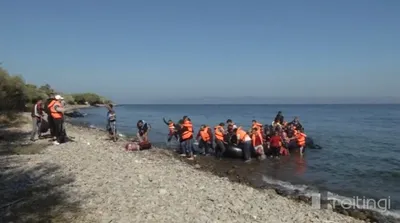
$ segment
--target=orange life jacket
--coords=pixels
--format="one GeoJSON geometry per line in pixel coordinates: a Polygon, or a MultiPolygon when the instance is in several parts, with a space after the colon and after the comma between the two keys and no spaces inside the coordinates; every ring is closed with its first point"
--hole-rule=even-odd
{"type": "Polygon", "coordinates": [[[188,139],[193,136],[193,132],[189,130],[184,131],[181,135],[181,139],[184,140],[188,139]]]}
{"type": "Polygon", "coordinates": [[[49,109],[52,117],[54,118],[52,119],[60,119],[64,116],[63,115],[62,113],[55,110],[55,106],[60,106],[62,109],[62,104],[58,101],[56,100],[54,100],[50,102],[48,106],[49,109]]]}
{"type": "Polygon", "coordinates": [[[193,134],[193,126],[191,121],[184,121],[183,126],[188,128],[190,132],[191,131],[193,134]]]}
{"type": "Polygon", "coordinates": [[[256,128],[261,131],[263,126],[261,123],[256,122],[256,124],[255,122],[252,126],[252,128],[256,128]]]}
{"type": "Polygon", "coordinates": [[[200,131],[200,135],[203,141],[207,142],[210,141],[211,137],[208,132],[209,128],[210,127],[205,127],[204,129],[200,131]]]}
{"type": "Polygon", "coordinates": [[[220,127],[221,129],[222,127],[218,125],[219,126],[215,126],[214,129],[215,134],[214,134],[216,139],[221,140],[219,141],[224,141],[224,134],[220,131],[220,127]]]}
{"type": "Polygon", "coordinates": [[[253,147],[255,147],[259,145],[262,145],[263,143],[263,138],[260,132],[258,131],[254,134],[252,134],[252,141],[253,147]],[[260,140],[258,141],[257,142],[257,137],[260,140]]]}
{"type": "Polygon", "coordinates": [[[248,136],[248,134],[240,127],[238,127],[237,132],[236,134],[239,135],[239,136],[238,140],[243,141],[241,142],[245,141],[246,136],[248,136]]]}
{"type": "Polygon", "coordinates": [[[302,147],[305,146],[306,142],[306,135],[303,133],[299,132],[296,134],[296,138],[298,146],[302,147]]]}
{"type": "Polygon", "coordinates": [[[260,135],[262,142],[263,140],[262,131],[263,125],[260,123],[256,122],[256,123],[252,125],[252,128],[257,128],[257,130],[259,134],[259,137],[260,135]]]}

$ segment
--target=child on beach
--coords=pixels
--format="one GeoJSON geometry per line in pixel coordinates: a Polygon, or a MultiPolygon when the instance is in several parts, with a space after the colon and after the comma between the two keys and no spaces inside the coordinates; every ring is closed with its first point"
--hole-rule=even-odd
{"type": "Polygon", "coordinates": [[[167,141],[170,142],[173,136],[178,142],[178,134],[175,127],[175,123],[170,119],[171,120],[166,121],[164,117],[163,120],[166,125],[168,125],[169,131],[169,132],[167,141]]]}

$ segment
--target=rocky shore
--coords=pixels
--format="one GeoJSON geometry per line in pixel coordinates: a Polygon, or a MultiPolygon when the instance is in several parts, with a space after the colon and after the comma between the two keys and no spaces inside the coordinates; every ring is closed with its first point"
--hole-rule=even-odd
{"type": "Polygon", "coordinates": [[[184,162],[169,151],[156,148],[147,151],[129,152],[124,151],[125,141],[111,142],[102,131],[73,126],[67,123],[67,133],[73,141],[60,145],[53,145],[46,139],[27,144],[30,127],[27,123],[21,127],[1,129],[3,137],[0,146],[0,192],[6,196],[0,202],[0,222],[322,222],[365,222],[360,220],[334,212],[328,209],[314,210],[309,204],[281,196],[273,189],[259,189],[246,185],[238,170],[213,170],[211,166],[201,159],[192,163],[184,162]]]}

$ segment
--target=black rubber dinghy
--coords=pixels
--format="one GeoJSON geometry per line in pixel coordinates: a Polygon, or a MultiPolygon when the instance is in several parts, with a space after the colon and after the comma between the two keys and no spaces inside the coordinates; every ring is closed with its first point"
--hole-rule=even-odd
{"type": "MultiPolygon", "coordinates": [[[[224,154],[223,153],[224,157],[235,158],[243,158],[243,153],[242,149],[238,146],[233,145],[229,145],[225,144],[226,148],[226,150],[224,154]]],[[[306,140],[306,148],[311,149],[320,149],[323,148],[314,143],[313,139],[309,137],[307,137],[306,140]]],[[[288,146],[289,151],[294,152],[298,150],[299,148],[296,141],[294,140],[290,142],[288,146]]],[[[270,155],[268,149],[264,149],[264,151],[266,155],[270,155]]],[[[255,153],[252,149],[252,157],[255,157],[255,153]]]]}
{"type": "MultiPolygon", "coordinates": [[[[306,145],[305,150],[306,148],[309,149],[322,149],[322,147],[314,143],[314,140],[310,137],[306,137],[306,145]]],[[[299,149],[299,145],[298,147],[296,140],[292,140],[292,142],[291,140],[288,146],[288,148],[290,151],[294,151],[299,149]]]]}

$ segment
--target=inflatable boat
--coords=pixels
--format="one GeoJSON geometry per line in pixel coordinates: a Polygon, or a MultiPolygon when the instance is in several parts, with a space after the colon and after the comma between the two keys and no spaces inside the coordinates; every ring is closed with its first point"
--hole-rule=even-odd
{"type": "Polygon", "coordinates": [[[65,113],[65,116],[67,116],[71,118],[77,118],[84,117],[87,115],[84,113],[79,112],[81,111],[75,110],[74,111],[65,113]]]}
{"type": "MultiPolygon", "coordinates": [[[[313,139],[310,137],[306,137],[306,143],[305,150],[306,148],[311,149],[321,149],[322,147],[314,143],[313,139]]],[[[299,149],[299,146],[298,146],[296,141],[294,140],[292,141],[288,144],[288,147],[289,151],[295,151],[299,149]]]]}
{"type": "MultiPolygon", "coordinates": [[[[233,158],[242,158],[243,156],[243,152],[240,146],[230,145],[225,144],[226,150],[224,154],[223,155],[224,157],[233,158]]],[[[306,147],[304,148],[315,149],[321,149],[321,147],[315,144],[314,143],[313,139],[309,137],[307,137],[306,140],[306,147]]],[[[296,141],[291,141],[288,146],[289,151],[292,152],[296,152],[299,148],[297,145],[296,141]]],[[[252,157],[255,157],[256,155],[253,149],[251,151],[252,157]]],[[[269,155],[269,152],[266,148],[264,151],[266,155],[269,155]]]]}

